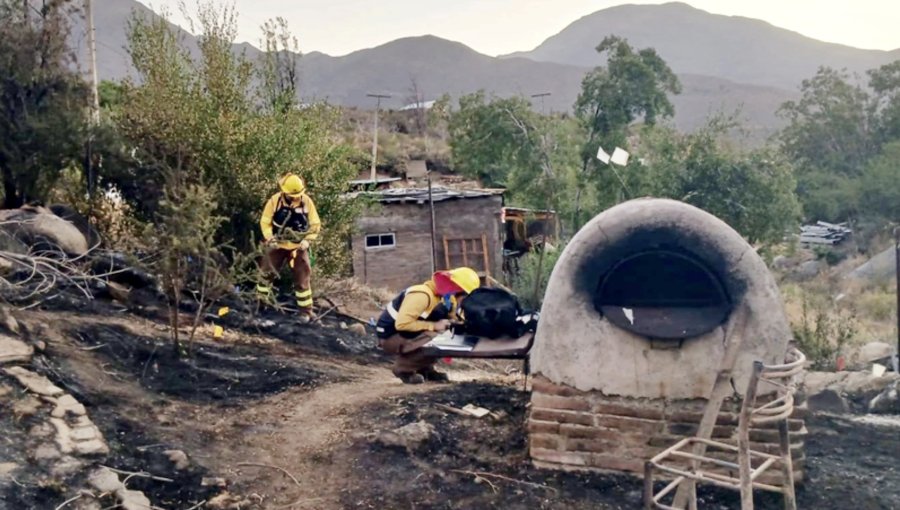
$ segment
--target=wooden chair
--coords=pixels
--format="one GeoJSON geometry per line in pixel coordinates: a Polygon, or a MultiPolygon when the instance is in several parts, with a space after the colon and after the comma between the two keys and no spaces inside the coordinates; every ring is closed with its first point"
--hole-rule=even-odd
{"type": "Polygon", "coordinates": [[[782,493],[785,510],[796,510],[793,473],[788,421],[794,410],[794,376],[803,371],[806,358],[799,350],[791,349],[788,355],[789,362],[779,365],[765,365],[759,361],[754,362],[751,376],[740,410],[737,442],[726,442],[694,437],[685,438],[646,462],[644,482],[644,509],[676,510],[676,507],[662,503],[663,498],[684,483],[689,487],[688,506],[691,510],[697,510],[696,483],[705,483],[741,491],[741,510],[753,510],[753,488],[782,493]],[[749,433],[751,426],[777,422],[780,442],[778,455],[751,450],[749,433]],[[756,408],[756,398],[760,382],[777,387],[776,399],[756,408]],[[781,468],[782,482],[780,486],[763,483],[757,479],[775,465],[781,468]],[[657,493],[653,492],[653,471],[657,471],[676,476],[673,480],[657,493]],[[707,448],[736,455],[736,463],[706,455],[707,448]],[[722,468],[739,473],[738,477],[703,470],[711,466],[722,468]],[[675,460],[682,460],[682,466],[672,465],[675,460]],[[684,461],[689,461],[691,467],[683,468],[684,461]]]}

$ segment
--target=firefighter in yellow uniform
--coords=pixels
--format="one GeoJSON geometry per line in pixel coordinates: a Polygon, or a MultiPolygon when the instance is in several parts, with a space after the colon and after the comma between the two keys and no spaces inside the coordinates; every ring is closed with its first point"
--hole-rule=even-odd
{"type": "Polygon", "coordinates": [[[480,279],[475,271],[467,267],[435,272],[431,280],[407,288],[401,292],[386,305],[376,324],[376,332],[380,346],[386,353],[397,355],[392,372],[406,384],[420,384],[426,380],[437,381],[448,381],[447,375],[435,370],[433,366],[437,358],[423,354],[421,348],[437,334],[446,330],[452,321],[457,321],[459,306],[468,294],[480,286],[480,279]]]}
{"type": "Polygon", "coordinates": [[[257,291],[262,302],[275,298],[272,283],[285,263],[289,263],[293,277],[296,301],[300,314],[300,322],[309,322],[313,316],[313,302],[311,286],[310,243],[316,240],[321,227],[321,222],[314,203],[306,193],[306,186],[302,178],[294,174],[288,174],[278,180],[280,191],[272,196],[265,205],[260,221],[260,226],[266,249],[260,263],[264,281],[258,284],[257,291]]]}

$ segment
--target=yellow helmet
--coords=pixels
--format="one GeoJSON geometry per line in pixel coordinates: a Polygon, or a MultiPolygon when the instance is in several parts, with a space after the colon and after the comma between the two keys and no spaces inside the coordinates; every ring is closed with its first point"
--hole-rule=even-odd
{"type": "Polygon", "coordinates": [[[295,174],[288,174],[279,179],[279,185],[282,192],[289,195],[298,195],[303,193],[307,190],[303,179],[295,174]]]}
{"type": "Polygon", "coordinates": [[[450,279],[453,282],[468,294],[480,286],[480,279],[477,273],[472,269],[468,267],[461,267],[450,270],[447,272],[450,279]]]}

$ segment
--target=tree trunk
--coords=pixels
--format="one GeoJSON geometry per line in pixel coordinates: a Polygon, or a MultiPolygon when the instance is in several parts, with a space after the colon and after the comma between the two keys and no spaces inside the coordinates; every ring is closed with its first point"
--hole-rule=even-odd
{"type": "Polygon", "coordinates": [[[11,171],[4,163],[1,156],[0,158],[0,174],[2,174],[3,188],[3,202],[0,208],[5,209],[13,209],[18,208],[24,205],[22,198],[17,191],[16,183],[11,171]]]}

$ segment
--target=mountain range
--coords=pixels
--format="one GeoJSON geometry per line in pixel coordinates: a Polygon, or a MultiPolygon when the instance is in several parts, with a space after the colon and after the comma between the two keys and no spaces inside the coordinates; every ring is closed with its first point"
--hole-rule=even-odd
{"type": "MultiPolygon", "coordinates": [[[[368,92],[390,93],[393,97],[382,104],[391,109],[413,101],[413,86],[429,100],[446,93],[456,96],[482,89],[499,96],[526,95],[549,92],[542,107],[555,111],[569,111],[580,89],[580,81],[589,69],[603,63],[594,49],[606,35],[623,36],[636,48],[654,47],[681,79],[684,91],[673,99],[676,110],[675,126],[685,130],[695,129],[710,113],[739,111],[753,139],[761,140],[783,125],[775,113],[780,104],[797,96],[801,80],[811,77],[822,64],[858,74],[900,58],[900,49],[892,51],[866,50],[819,41],[756,19],[712,14],[679,2],[656,5],[622,5],[595,12],[576,21],[534,49],[498,57],[481,54],[463,44],[432,36],[404,38],[342,56],[331,56],[318,52],[307,53],[300,60],[300,92],[302,101],[324,100],[345,106],[372,107],[368,92]]],[[[132,15],[155,16],[154,12],[136,0],[94,0],[98,71],[101,79],[117,80],[135,74],[127,53],[127,24],[132,15]]],[[[84,19],[73,18],[72,43],[84,63],[86,54],[84,19]]],[[[254,60],[260,50],[244,42],[234,47],[254,60]]],[[[187,45],[196,48],[196,38],[182,29],[181,36],[187,45]]]]}

